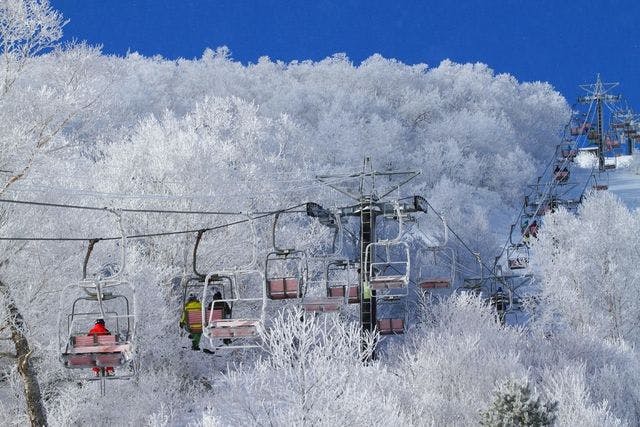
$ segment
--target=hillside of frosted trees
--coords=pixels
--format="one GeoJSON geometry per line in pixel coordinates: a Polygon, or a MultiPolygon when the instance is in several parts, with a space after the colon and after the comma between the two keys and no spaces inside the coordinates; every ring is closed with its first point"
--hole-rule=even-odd
{"type": "MultiPolygon", "coordinates": [[[[0,80],[0,199],[105,207],[260,212],[316,201],[327,207],[346,203],[344,197],[317,182],[316,175],[359,171],[366,155],[377,169],[421,170],[422,174],[403,188],[403,195],[422,194],[474,250],[490,261],[500,249],[524,190],[553,150],[571,113],[566,100],[546,82],[519,82],[509,74],[496,74],[485,64],[408,65],[376,54],[358,65],[340,53],[320,61],[277,62],[265,57],[254,64],[240,64],[226,47],[205,51],[201,58],[173,60],[130,54],[125,57],[108,56],[85,44],[58,45],[62,18],[41,1],[13,0],[0,6],[3,55],[0,80]]],[[[212,356],[186,348],[188,340],[178,327],[182,300],[174,279],[184,273],[195,234],[128,240],[126,275],[137,291],[136,380],[110,381],[104,398],[94,383],[83,381],[59,362],[58,329],[62,288],[81,279],[87,241],[0,241],[0,418],[10,426],[29,423],[24,383],[12,336],[18,331],[29,343],[28,359],[36,375],[49,425],[478,425],[503,391],[523,386],[532,393],[527,399],[549,405],[556,425],[637,425],[640,420],[640,317],[640,273],[632,266],[640,263],[640,217],[607,193],[588,196],[576,216],[561,210],[546,219],[533,253],[541,294],[526,327],[501,326],[484,300],[460,293],[424,304],[406,335],[383,348],[375,361],[363,364],[360,332],[354,325],[299,316],[294,310],[274,314],[261,351],[212,356]]],[[[4,203],[0,204],[0,237],[61,237],[96,238],[121,234],[110,213],[4,203]]],[[[247,227],[230,227],[204,235],[202,269],[226,268],[251,256],[247,227]]],[[[197,229],[225,224],[235,219],[218,215],[123,214],[123,226],[127,235],[197,229]]],[[[313,223],[301,230],[293,223],[284,238],[312,251],[331,237],[313,223]]],[[[93,272],[118,261],[118,244],[100,241],[88,269],[93,272]]],[[[263,258],[270,248],[271,219],[257,221],[257,255],[263,258]]],[[[428,235],[434,218],[420,218],[428,235]]],[[[460,256],[473,270],[473,258],[460,256]]]]}

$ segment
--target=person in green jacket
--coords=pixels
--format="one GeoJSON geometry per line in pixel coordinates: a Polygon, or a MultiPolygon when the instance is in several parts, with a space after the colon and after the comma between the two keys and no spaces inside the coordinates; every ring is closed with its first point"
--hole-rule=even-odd
{"type": "Polygon", "coordinates": [[[372,291],[368,281],[364,281],[362,282],[363,286],[363,299],[366,300],[370,300],[372,297],[372,291]]]}

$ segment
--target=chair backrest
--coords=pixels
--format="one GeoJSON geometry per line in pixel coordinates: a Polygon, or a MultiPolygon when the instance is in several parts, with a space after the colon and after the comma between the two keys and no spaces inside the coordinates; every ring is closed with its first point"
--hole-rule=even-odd
{"type": "Polygon", "coordinates": [[[340,297],[344,297],[344,286],[333,286],[328,289],[328,296],[336,298],[340,297]]]}
{"type": "Polygon", "coordinates": [[[451,286],[450,278],[446,277],[438,278],[425,278],[419,281],[419,284],[422,289],[436,289],[447,288],[451,286]]]}
{"type": "MultiPolygon", "coordinates": [[[[348,298],[348,302],[351,303],[359,302],[360,293],[360,289],[359,285],[355,284],[350,286],[349,285],[348,298]]],[[[345,297],[345,285],[339,286],[333,286],[329,287],[328,291],[328,296],[334,298],[341,297],[345,297]]]]}
{"type": "Polygon", "coordinates": [[[267,280],[267,290],[268,296],[272,299],[277,299],[298,298],[300,293],[299,292],[299,282],[297,278],[293,277],[288,277],[286,278],[272,278],[267,280]]]}
{"type": "Polygon", "coordinates": [[[404,333],[404,319],[400,318],[388,318],[384,319],[379,319],[377,322],[378,329],[380,334],[383,335],[400,334],[404,333]]]}
{"type": "Polygon", "coordinates": [[[293,277],[289,277],[285,278],[285,292],[293,297],[297,297],[298,296],[299,286],[299,282],[297,278],[293,277]]]}
{"type": "Polygon", "coordinates": [[[74,347],[88,347],[96,345],[96,340],[95,342],[94,336],[80,335],[82,336],[77,336],[73,337],[73,341],[74,347]]]}
{"type": "Polygon", "coordinates": [[[202,333],[202,324],[201,309],[187,309],[187,319],[189,328],[192,333],[202,333]]]}
{"type": "Polygon", "coordinates": [[[209,320],[209,319],[216,320],[223,320],[224,318],[224,309],[220,308],[216,308],[212,310],[206,310],[205,316],[205,320],[208,324],[209,320]]]}
{"type": "Polygon", "coordinates": [[[116,343],[116,337],[113,335],[99,335],[101,336],[97,336],[97,343],[100,345],[115,345],[116,343]]]}

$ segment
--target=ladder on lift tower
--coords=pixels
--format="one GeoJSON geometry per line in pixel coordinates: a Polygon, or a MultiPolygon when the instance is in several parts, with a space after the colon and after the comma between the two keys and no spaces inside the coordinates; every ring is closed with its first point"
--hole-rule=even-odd
{"type": "MultiPolygon", "coordinates": [[[[367,267],[362,263],[360,274],[362,286],[361,287],[360,310],[361,323],[363,330],[373,331],[374,327],[373,322],[375,306],[374,308],[373,292],[370,289],[367,276],[367,267]]],[[[368,207],[362,206],[361,212],[360,249],[361,262],[365,262],[366,249],[371,240],[372,232],[372,204],[370,203],[368,207]]]]}

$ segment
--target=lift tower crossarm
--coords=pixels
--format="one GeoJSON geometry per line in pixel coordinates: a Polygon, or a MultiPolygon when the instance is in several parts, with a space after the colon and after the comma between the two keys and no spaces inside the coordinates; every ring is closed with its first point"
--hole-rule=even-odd
{"type": "Polygon", "coordinates": [[[366,178],[370,178],[373,182],[375,184],[376,177],[395,177],[404,175],[408,177],[402,181],[389,187],[381,196],[373,195],[378,200],[387,196],[422,173],[419,171],[389,171],[383,172],[369,171],[355,174],[331,175],[322,175],[316,176],[317,180],[335,190],[347,196],[352,199],[360,202],[363,197],[364,188],[362,183],[366,178]],[[361,183],[358,192],[354,193],[339,186],[339,184],[334,184],[333,181],[343,182],[350,179],[360,179],[361,183]]]}
{"type": "MultiPolygon", "coordinates": [[[[407,213],[426,212],[428,207],[424,198],[420,196],[413,196],[413,203],[399,203],[400,210],[407,213]]],[[[340,208],[340,212],[341,216],[361,216],[362,204],[358,204],[356,205],[352,205],[340,208]]],[[[380,214],[387,212],[393,212],[397,204],[390,202],[377,202],[373,201],[372,203],[377,208],[376,211],[380,214]]]]}

